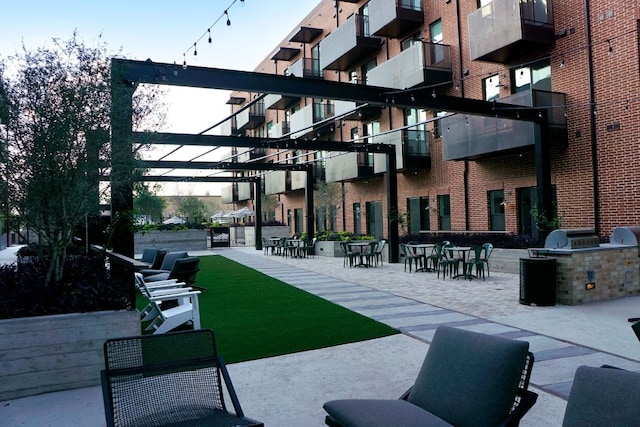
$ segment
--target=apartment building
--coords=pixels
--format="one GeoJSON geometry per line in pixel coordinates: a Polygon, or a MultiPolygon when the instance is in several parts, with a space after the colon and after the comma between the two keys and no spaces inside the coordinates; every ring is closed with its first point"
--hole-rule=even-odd
{"type": "MultiPolygon", "coordinates": [[[[231,115],[220,129],[221,134],[305,140],[394,144],[397,150],[398,217],[407,220],[400,226],[405,233],[442,230],[510,232],[536,236],[537,175],[541,166],[534,150],[541,137],[540,128],[530,122],[436,110],[394,107],[394,93],[467,98],[511,105],[546,108],[549,120],[550,174],[555,208],[564,228],[595,228],[600,236],[608,236],[617,225],[640,225],[640,211],[635,205],[640,193],[640,2],[636,0],[322,0],[254,70],[258,72],[389,88],[388,105],[369,105],[356,102],[235,91],[229,99],[231,115]]],[[[329,229],[386,237],[388,216],[384,175],[387,171],[384,156],[370,153],[293,150],[269,150],[236,148],[232,157],[237,162],[313,163],[317,188],[315,220],[316,230],[329,229]]],[[[262,193],[275,200],[269,216],[290,225],[292,232],[305,231],[305,174],[299,171],[243,172],[264,174],[262,193]]],[[[251,184],[235,183],[223,193],[223,202],[243,203],[255,197],[251,184]]]]}

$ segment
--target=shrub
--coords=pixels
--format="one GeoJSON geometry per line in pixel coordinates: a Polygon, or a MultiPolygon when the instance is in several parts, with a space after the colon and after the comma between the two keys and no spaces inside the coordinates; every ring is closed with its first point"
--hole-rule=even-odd
{"type": "Polygon", "coordinates": [[[442,232],[438,233],[431,233],[409,234],[405,235],[400,238],[400,243],[407,243],[410,241],[417,241],[421,243],[434,243],[447,240],[460,246],[466,246],[481,245],[488,242],[492,243],[494,247],[510,249],[525,249],[538,246],[537,241],[534,237],[512,233],[484,233],[480,232],[476,233],[447,233],[442,232]]]}
{"type": "Polygon", "coordinates": [[[14,318],[69,313],[127,309],[129,305],[120,285],[113,282],[110,278],[102,257],[94,255],[74,255],[66,257],[63,278],[59,281],[51,281],[47,286],[45,279],[49,260],[45,257],[33,257],[28,260],[0,266],[0,318],[14,318]]]}

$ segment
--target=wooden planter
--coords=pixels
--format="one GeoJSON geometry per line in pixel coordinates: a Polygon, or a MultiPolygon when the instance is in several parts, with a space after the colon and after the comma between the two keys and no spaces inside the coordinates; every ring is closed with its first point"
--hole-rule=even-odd
{"type": "Polygon", "coordinates": [[[2,377],[0,384],[0,401],[8,400],[42,393],[100,385],[100,370],[104,368],[103,342],[109,338],[136,335],[140,335],[140,320],[137,310],[123,310],[86,313],[78,313],[0,320],[0,346],[2,377]]]}

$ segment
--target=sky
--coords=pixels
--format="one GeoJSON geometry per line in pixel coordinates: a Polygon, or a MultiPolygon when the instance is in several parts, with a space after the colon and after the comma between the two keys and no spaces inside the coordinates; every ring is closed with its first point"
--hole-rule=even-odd
{"type": "MultiPolygon", "coordinates": [[[[320,0],[188,0],[175,1],[125,0],[96,1],[92,0],[26,0],[16,1],[4,0],[0,8],[3,16],[0,26],[0,58],[5,58],[20,50],[23,44],[29,50],[51,45],[52,38],[69,39],[74,31],[90,46],[104,41],[110,54],[119,54],[127,58],[179,64],[186,58],[188,64],[200,66],[251,71],[266,57],[271,55],[286,36],[319,4],[320,0]],[[193,56],[193,45],[204,35],[197,45],[198,56],[193,56]],[[212,44],[208,43],[207,28],[211,28],[212,44]],[[225,9],[232,24],[228,27],[225,9]]],[[[170,88],[169,109],[165,131],[181,133],[198,133],[228,116],[230,109],[225,103],[228,98],[228,92],[186,88],[170,88]]],[[[210,184],[167,184],[161,194],[219,194],[220,185],[210,184]]],[[[219,150],[214,155],[222,155],[219,150]]]]}

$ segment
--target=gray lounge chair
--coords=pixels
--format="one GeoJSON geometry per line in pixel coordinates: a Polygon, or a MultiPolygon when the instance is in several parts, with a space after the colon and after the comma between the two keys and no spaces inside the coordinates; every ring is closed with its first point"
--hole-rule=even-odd
{"type": "Polygon", "coordinates": [[[610,367],[595,367],[581,366],[576,370],[563,421],[563,427],[627,427],[640,425],[640,405],[638,401],[640,394],[640,374],[610,367]]]}
{"type": "Polygon", "coordinates": [[[176,259],[187,258],[189,254],[185,251],[175,251],[173,252],[169,252],[165,254],[160,268],[156,269],[144,269],[139,272],[145,276],[149,276],[161,273],[169,273],[172,269],[174,263],[176,259]]]}
{"type": "Polygon", "coordinates": [[[537,394],[527,390],[534,356],[528,351],[528,343],[444,326],[440,326],[437,330],[415,383],[400,399],[390,400],[371,399],[367,400],[336,400],[325,403],[324,407],[328,414],[325,420],[326,424],[333,427],[389,427],[396,426],[409,427],[442,426],[475,427],[517,426],[519,421],[536,402],[537,394]]]}

